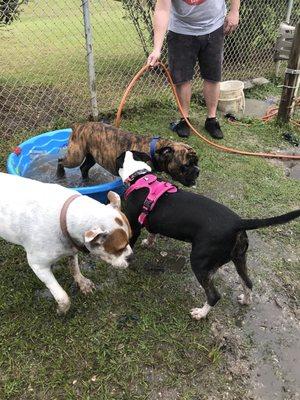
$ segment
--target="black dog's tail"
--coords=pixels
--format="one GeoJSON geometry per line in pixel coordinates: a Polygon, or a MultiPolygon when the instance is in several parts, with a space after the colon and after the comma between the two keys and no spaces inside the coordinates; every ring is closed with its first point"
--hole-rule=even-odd
{"type": "Polygon", "coordinates": [[[239,222],[238,227],[239,230],[252,230],[265,227],[271,226],[273,225],[284,224],[298,217],[300,217],[300,209],[293,211],[282,215],[270,218],[260,219],[243,219],[239,222]]]}

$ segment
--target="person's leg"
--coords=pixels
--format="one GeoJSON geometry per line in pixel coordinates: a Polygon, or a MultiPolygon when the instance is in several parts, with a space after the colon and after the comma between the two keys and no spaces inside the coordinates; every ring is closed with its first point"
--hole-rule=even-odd
{"type": "Polygon", "coordinates": [[[192,95],[191,88],[191,81],[189,81],[182,83],[178,84],[175,86],[176,90],[178,96],[184,112],[184,116],[187,117],[189,116],[190,103],[191,99],[191,93],[192,95]]]}
{"type": "MultiPolygon", "coordinates": [[[[182,83],[175,85],[176,92],[183,110],[184,117],[189,118],[190,105],[191,97],[191,81],[187,81],[182,83]]],[[[179,121],[170,123],[170,129],[177,133],[179,137],[185,138],[189,137],[190,133],[190,128],[187,123],[183,117],[181,117],[179,121]]]]}
{"type": "Polygon", "coordinates": [[[223,27],[220,28],[204,37],[198,37],[198,40],[201,45],[198,57],[202,78],[204,79],[203,92],[207,108],[207,118],[205,122],[205,128],[213,138],[222,139],[223,135],[219,123],[216,118],[216,112],[219,98],[221,75],[223,56],[224,34],[223,27]]]}
{"type": "Polygon", "coordinates": [[[220,82],[216,82],[205,80],[204,79],[203,88],[203,93],[206,104],[207,110],[207,117],[210,118],[215,118],[216,116],[217,107],[220,93],[220,82]]]}
{"type": "Polygon", "coordinates": [[[203,94],[205,99],[207,110],[207,117],[205,123],[205,129],[213,138],[218,139],[223,139],[223,133],[220,126],[219,122],[216,118],[216,114],[219,97],[220,91],[220,82],[216,82],[212,81],[204,80],[203,89],[203,94]]]}
{"type": "MultiPolygon", "coordinates": [[[[195,36],[179,34],[169,31],[167,36],[168,50],[168,59],[169,67],[173,81],[175,85],[178,96],[184,112],[184,116],[188,118],[191,98],[191,83],[194,73],[194,68],[197,61],[197,55],[199,51],[199,47],[195,36]]],[[[190,133],[190,128],[182,117],[178,122],[172,123],[170,125],[171,129],[181,137],[188,137],[190,133]]]]}

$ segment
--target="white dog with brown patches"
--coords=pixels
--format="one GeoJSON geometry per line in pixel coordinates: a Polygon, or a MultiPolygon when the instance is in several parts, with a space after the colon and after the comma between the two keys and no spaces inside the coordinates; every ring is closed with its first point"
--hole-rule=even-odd
{"type": "Polygon", "coordinates": [[[71,256],[70,269],[75,281],[83,293],[90,293],[95,285],[81,274],[78,262],[78,248],[95,255],[117,268],[126,268],[132,255],[132,250],[129,244],[131,229],[126,217],[120,210],[120,196],[113,192],[109,192],[108,198],[111,204],[105,205],[86,196],[82,196],[76,191],[54,184],[48,184],[25,178],[4,173],[0,173],[0,185],[1,189],[0,204],[0,237],[12,243],[23,246],[27,254],[27,259],[30,266],[39,279],[47,286],[58,304],[57,312],[64,315],[70,307],[70,300],[67,294],[59,284],[53,274],[51,267],[57,260],[65,256],[71,256]]]}

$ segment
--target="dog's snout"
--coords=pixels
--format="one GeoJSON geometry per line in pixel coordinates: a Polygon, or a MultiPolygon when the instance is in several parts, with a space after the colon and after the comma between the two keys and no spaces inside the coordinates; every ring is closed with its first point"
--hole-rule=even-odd
{"type": "Polygon", "coordinates": [[[133,258],[134,258],[134,254],[132,253],[126,257],[126,261],[129,263],[132,262],[133,258]]]}
{"type": "Polygon", "coordinates": [[[195,173],[195,174],[198,178],[200,172],[200,168],[197,166],[194,167],[195,173]]]}

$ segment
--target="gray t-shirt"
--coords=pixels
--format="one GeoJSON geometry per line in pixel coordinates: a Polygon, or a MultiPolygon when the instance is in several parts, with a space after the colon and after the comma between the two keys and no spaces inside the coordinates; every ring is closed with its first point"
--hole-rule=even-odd
{"type": "Polygon", "coordinates": [[[195,35],[195,36],[208,34],[219,28],[223,25],[226,12],[225,0],[172,0],[171,12],[169,26],[169,30],[178,33],[189,35],[195,35]]]}

